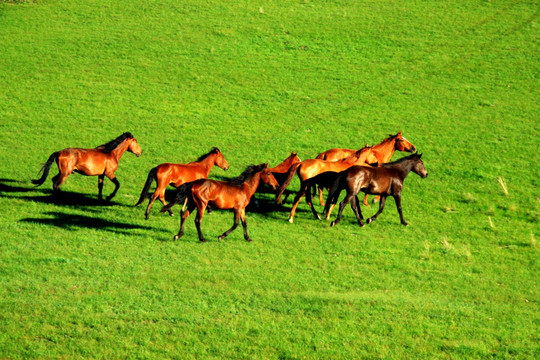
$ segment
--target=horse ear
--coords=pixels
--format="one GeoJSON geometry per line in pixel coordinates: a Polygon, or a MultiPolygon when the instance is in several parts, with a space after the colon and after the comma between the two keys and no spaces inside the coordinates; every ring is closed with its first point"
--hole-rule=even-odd
{"type": "Polygon", "coordinates": [[[421,154],[418,154],[418,158],[420,159],[422,157],[423,153],[419,153],[421,154]]]}

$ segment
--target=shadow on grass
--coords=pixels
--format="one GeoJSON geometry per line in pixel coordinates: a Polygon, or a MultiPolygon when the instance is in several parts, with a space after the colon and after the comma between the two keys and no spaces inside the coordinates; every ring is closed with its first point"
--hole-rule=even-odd
{"type": "Polygon", "coordinates": [[[88,229],[102,230],[129,235],[133,235],[133,233],[127,230],[149,230],[153,231],[166,232],[165,230],[159,230],[151,227],[113,221],[96,217],[82,215],[70,214],[59,212],[48,212],[43,214],[44,216],[48,216],[48,218],[25,218],[18,221],[22,222],[36,224],[40,224],[57,227],[64,229],[76,231],[83,228],[88,229]]]}

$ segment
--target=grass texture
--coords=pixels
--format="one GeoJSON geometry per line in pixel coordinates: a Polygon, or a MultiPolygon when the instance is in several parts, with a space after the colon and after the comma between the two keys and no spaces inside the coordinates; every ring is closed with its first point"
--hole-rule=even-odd
{"type": "MultiPolygon", "coordinates": [[[[348,359],[357,358],[540,358],[539,335],[539,172],[539,6],[537,1],[256,1],[34,1],[0,1],[0,297],[0,358],[348,359]],[[231,166],[227,173],[216,167],[209,176],[220,179],[237,176],[248,164],[267,162],[273,167],[295,150],[304,160],[332,147],[356,148],[378,142],[399,131],[421,151],[430,176],[424,180],[413,174],[407,177],[403,194],[404,215],[411,226],[401,227],[393,199],[375,223],[359,229],[349,207],[340,226],[331,229],[328,222],[315,220],[303,201],[293,224],[287,222],[291,199],[282,208],[271,206],[271,195],[257,195],[271,209],[247,214],[248,229],[254,242],[245,243],[240,227],[221,243],[216,238],[232,224],[232,213],[218,210],[204,217],[202,227],[209,243],[198,243],[192,215],[188,221],[184,238],[173,242],[180,218],[159,214],[156,204],[148,221],[144,220],[144,207],[134,207],[150,168],[164,162],[188,163],[218,145],[231,166]],[[50,180],[37,189],[29,183],[52,152],[69,147],[95,147],[127,131],[133,132],[144,152],[139,159],[126,152],[116,173],[122,187],[110,205],[97,202],[97,178],[72,175],[63,186],[62,197],[52,195],[50,180]]],[[[362,209],[370,217],[378,206],[362,209]]],[[[104,193],[114,188],[106,178],[104,193]]]]}

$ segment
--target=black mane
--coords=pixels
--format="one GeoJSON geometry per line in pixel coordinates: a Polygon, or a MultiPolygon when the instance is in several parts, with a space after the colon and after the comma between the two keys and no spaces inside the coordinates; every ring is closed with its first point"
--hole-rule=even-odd
{"type": "Polygon", "coordinates": [[[265,165],[267,164],[261,164],[259,165],[250,165],[237,177],[229,181],[229,184],[238,186],[243,184],[245,182],[251,178],[257,173],[264,169],[265,165]]]}
{"type": "Polygon", "coordinates": [[[103,153],[109,153],[118,147],[118,145],[122,143],[125,139],[129,138],[133,138],[133,135],[129,132],[124,132],[123,134],[112,140],[104,144],[97,147],[98,148],[102,148],[103,153]]]}
{"type": "Polygon", "coordinates": [[[209,152],[205,154],[200,156],[195,162],[200,162],[207,158],[210,155],[218,152],[220,150],[216,147],[213,147],[209,152]]]}
{"type": "Polygon", "coordinates": [[[410,155],[399,159],[393,162],[389,163],[380,164],[380,166],[388,167],[393,166],[399,165],[405,162],[412,160],[418,160],[421,158],[422,154],[415,153],[415,154],[410,155]]]}

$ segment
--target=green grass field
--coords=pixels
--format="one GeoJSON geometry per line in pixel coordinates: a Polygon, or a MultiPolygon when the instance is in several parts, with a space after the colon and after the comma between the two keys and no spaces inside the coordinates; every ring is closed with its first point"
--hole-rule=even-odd
{"type": "MultiPolygon", "coordinates": [[[[429,358],[540,358],[539,219],[539,138],[540,4],[533,0],[381,1],[87,1],[38,0],[32,1],[0,1],[0,350],[0,358],[282,359],[429,358]],[[160,213],[157,202],[148,221],[144,219],[145,206],[134,207],[150,168],[164,162],[189,163],[217,145],[231,166],[227,172],[214,167],[210,177],[221,179],[237,176],[248,164],[268,162],[274,167],[294,150],[304,160],[332,147],[356,148],[378,142],[399,131],[421,151],[430,177],[408,176],[403,193],[403,210],[410,227],[401,226],[392,198],[377,222],[360,229],[349,207],[339,227],[314,219],[303,201],[292,225],[287,221],[292,199],[281,208],[246,215],[252,243],[244,242],[240,227],[221,243],[216,237],[232,225],[232,213],[218,210],[204,217],[202,227],[209,243],[199,244],[193,216],[188,220],[185,237],[173,242],[180,220],[160,213]],[[127,131],[133,132],[144,152],[140,158],[126,152],[116,173],[122,187],[110,205],[97,202],[97,178],[72,175],[62,187],[63,197],[52,196],[50,177],[40,188],[29,183],[52,152],[69,147],[95,147],[127,131]]],[[[362,210],[368,217],[378,209],[373,206],[362,210]]],[[[258,195],[263,203],[272,201],[271,195],[258,195]]],[[[106,178],[104,193],[114,188],[106,178]]]]}

